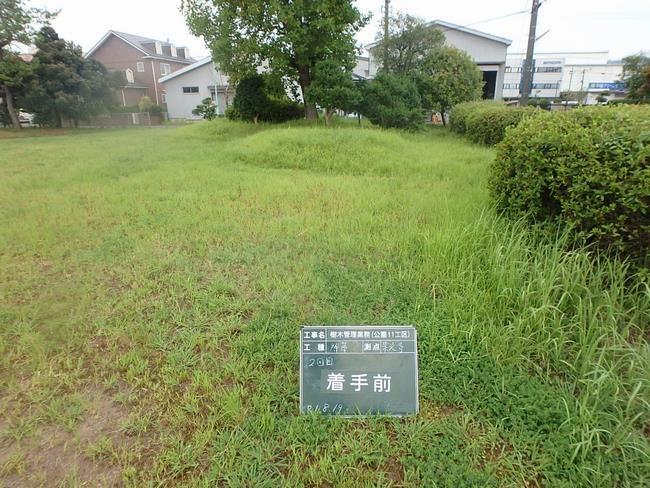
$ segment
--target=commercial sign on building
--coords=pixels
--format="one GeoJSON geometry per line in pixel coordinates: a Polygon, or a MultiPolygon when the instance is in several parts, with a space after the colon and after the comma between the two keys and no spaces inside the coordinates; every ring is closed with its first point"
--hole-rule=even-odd
{"type": "Polygon", "coordinates": [[[327,415],[341,415],[345,416],[378,414],[400,416],[418,413],[417,337],[415,328],[411,326],[306,326],[301,329],[300,348],[300,407],[302,413],[318,412],[327,415]]]}

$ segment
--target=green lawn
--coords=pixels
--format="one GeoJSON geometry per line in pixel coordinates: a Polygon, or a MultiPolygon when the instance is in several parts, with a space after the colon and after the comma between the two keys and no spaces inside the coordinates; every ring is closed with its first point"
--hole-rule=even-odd
{"type": "Polygon", "coordinates": [[[442,130],[412,135],[346,125],[333,128],[256,126],[220,121],[179,128],[55,132],[0,133],[0,482],[8,485],[249,486],[449,486],[640,486],[649,482],[648,448],[647,329],[650,307],[649,290],[617,263],[591,261],[583,252],[563,253],[561,243],[538,244],[521,228],[498,219],[489,205],[485,182],[493,150],[473,145],[442,130]],[[298,415],[298,345],[300,324],[414,324],[419,332],[420,414],[412,418],[337,419],[298,415]]]}

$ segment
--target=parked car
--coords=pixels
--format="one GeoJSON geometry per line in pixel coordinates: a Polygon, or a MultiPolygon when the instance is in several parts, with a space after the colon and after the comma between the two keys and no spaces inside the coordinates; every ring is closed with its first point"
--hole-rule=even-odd
{"type": "Polygon", "coordinates": [[[19,118],[20,125],[23,127],[32,127],[36,125],[34,122],[34,116],[35,115],[20,111],[18,116],[19,118]]]}

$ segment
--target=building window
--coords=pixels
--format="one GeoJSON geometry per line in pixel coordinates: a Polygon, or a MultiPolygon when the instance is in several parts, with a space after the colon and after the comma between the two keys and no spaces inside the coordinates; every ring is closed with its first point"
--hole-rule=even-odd
{"type": "Polygon", "coordinates": [[[162,103],[166,103],[166,92],[163,91],[161,94],[161,99],[162,103]]]}
{"type": "Polygon", "coordinates": [[[144,62],[137,62],[136,65],[137,72],[141,73],[145,71],[145,69],[144,62]]]}
{"type": "Polygon", "coordinates": [[[522,72],[522,68],[520,67],[516,67],[506,66],[505,68],[505,72],[508,73],[520,73],[522,72]]]}
{"type": "Polygon", "coordinates": [[[183,94],[198,94],[199,92],[199,87],[197,86],[190,86],[188,87],[183,87],[182,90],[183,90],[183,94]]]}
{"type": "Polygon", "coordinates": [[[562,71],[562,67],[537,67],[534,71],[541,73],[558,73],[562,71]]]}
{"type": "Polygon", "coordinates": [[[134,83],[134,78],[133,71],[130,69],[126,69],[125,72],[127,83],[134,83]]]}
{"type": "Polygon", "coordinates": [[[171,73],[171,69],[170,64],[165,63],[161,63],[160,65],[161,73],[163,76],[171,73]]]}
{"type": "Polygon", "coordinates": [[[532,89],[536,89],[540,90],[545,89],[558,89],[559,87],[559,83],[535,83],[532,85],[532,89]]]}
{"type": "Polygon", "coordinates": [[[626,89],[627,87],[626,83],[618,82],[591,82],[587,85],[589,89],[601,89],[606,90],[621,91],[626,89]]]}
{"type": "Polygon", "coordinates": [[[519,89],[519,84],[517,83],[505,83],[504,85],[504,89],[519,89]]]}

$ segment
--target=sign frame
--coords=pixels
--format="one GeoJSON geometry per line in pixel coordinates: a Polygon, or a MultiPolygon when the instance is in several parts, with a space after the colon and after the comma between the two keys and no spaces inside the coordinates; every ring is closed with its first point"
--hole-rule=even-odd
{"type": "MultiPolygon", "coordinates": [[[[328,414],[328,416],[344,418],[356,418],[361,419],[371,417],[398,417],[396,418],[417,416],[420,410],[419,399],[419,362],[417,342],[417,328],[413,325],[409,324],[399,325],[380,325],[362,324],[340,325],[318,325],[310,324],[300,326],[299,356],[300,354],[299,371],[299,411],[301,415],[310,415],[304,409],[304,402],[305,398],[303,388],[304,355],[303,346],[304,337],[303,332],[306,329],[323,329],[327,330],[336,329],[402,329],[407,328],[413,331],[414,357],[414,374],[415,409],[413,412],[396,414],[390,413],[368,413],[346,414],[328,414]]],[[[364,354],[364,353],[345,353],[343,354],[364,354]]]]}

